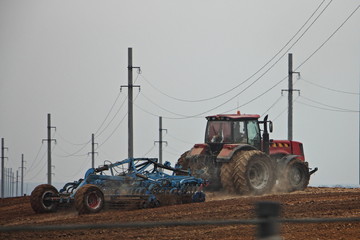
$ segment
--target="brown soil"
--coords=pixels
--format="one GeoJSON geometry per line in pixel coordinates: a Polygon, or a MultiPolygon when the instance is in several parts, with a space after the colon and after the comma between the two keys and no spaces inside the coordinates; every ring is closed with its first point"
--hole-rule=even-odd
{"type": "MultiPolygon", "coordinates": [[[[217,193],[207,193],[207,202],[168,206],[150,209],[122,210],[108,210],[92,215],[78,215],[75,210],[60,210],[56,213],[44,214],[35,214],[31,209],[28,197],[0,199],[0,226],[30,225],[49,225],[72,224],[137,222],[214,220],[225,219],[253,219],[255,215],[254,211],[256,202],[265,200],[280,202],[282,207],[282,218],[327,218],[360,217],[360,189],[326,188],[309,188],[304,191],[295,192],[290,194],[277,194],[261,196],[240,196],[217,193]]],[[[0,232],[0,239],[75,239],[79,240],[102,239],[237,239],[255,239],[256,231],[256,226],[250,225],[240,225],[214,226],[209,225],[205,226],[169,227],[145,228],[76,230],[66,231],[16,232],[0,232]]],[[[360,239],[360,222],[337,222],[335,223],[311,223],[301,224],[289,223],[281,225],[281,236],[285,239],[360,239]]]]}

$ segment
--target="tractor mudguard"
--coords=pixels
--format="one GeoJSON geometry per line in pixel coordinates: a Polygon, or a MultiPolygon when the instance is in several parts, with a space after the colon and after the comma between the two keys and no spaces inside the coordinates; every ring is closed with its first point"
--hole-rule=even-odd
{"type": "Polygon", "coordinates": [[[289,162],[294,159],[298,157],[298,155],[292,155],[288,154],[290,155],[286,155],[279,159],[276,159],[276,167],[279,172],[280,169],[280,171],[284,170],[289,162]]]}
{"type": "Polygon", "coordinates": [[[209,147],[207,144],[195,144],[194,146],[189,152],[186,157],[186,158],[190,158],[191,157],[200,155],[205,153],[209,147]]]}
{"type": "Polygon", "coordinates": [[[225,163],[230,161],[235,152],[243,150],[247,151],[252,150],[257,150],[256,148],[250,145],[246,144],[224,144],[222,149],[218,155],[216,159],[216,162],[221,162],[225,163]]]}
{"type": "MultiPolygon", "coordinates": [[[[297,155],[285,155],[285,156],[279,159],[276,159],[276,168],[278,172],[280,172],[284,171],[288,163],[292,160],[296,158],[301,159],[301,156],[297,155]]],[[[310,172],[310,169],[308,165],[308,162],[304,162],[304,163],[307,167],[309,171],[309,175],[311,175],[318,171],[318,168],[316,167],[312,170],[310,172]]]]}

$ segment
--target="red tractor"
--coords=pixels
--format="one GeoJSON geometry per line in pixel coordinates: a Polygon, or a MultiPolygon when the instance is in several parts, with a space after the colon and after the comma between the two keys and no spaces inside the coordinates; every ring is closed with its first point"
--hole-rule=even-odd
{"type": "Polygon", "coordinates": [[[178,166],[184,169],[189,169],[194,176],[210,181],[209,189],[216,190],[224,189],[229,192],[243,194],[254,194],[258,195],[271,192],[272,190],[288,192],[305,189],[309,183],[310,175],[316,172],[317,168],[311,171],[305,159],[302,143],[295,141],[269,139],[268,127],[272,133],[272,122],[267,120],[267,115],[262,122],[259,120],[260,116],[255,114],[241,114],[238,110],[237,114],[224,114],[209,116],[205,118],[208,120],[205,135],[205,143],[199,144],[195,144],[191,150],[184,153],[178,161],[178,166]],[[263,133],[261,137],[260,125],[263,126],[263,133]]]}

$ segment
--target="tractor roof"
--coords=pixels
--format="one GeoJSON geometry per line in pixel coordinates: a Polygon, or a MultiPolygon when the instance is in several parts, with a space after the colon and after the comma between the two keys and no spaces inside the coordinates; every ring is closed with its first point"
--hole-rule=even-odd
{"type": "Polygon", "coordinates": [[[209,116],[206,117],[207,120],[232,120],[249,119],[256,119],[260,118],[260,115],[256,114],[241,114],[239,110],[236,114],[221,114],[209,116]]]}

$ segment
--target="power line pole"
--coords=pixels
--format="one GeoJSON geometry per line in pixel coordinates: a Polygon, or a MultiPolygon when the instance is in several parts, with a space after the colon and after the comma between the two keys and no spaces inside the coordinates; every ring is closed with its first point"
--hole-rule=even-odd
{"type": "Polygon", "coordinates": [[[133,88],[136,87],[140,88],[140,86],[138,85],[133,85],[133,68],[137,68],[140,73],[140,67],[134,67],[132,64],[132,48],[128,48],[128,85],[125,85],[121,86],[120,91],[122,87],[127,87],[128,89],[128,158],[133,158],[134,149],[133,148],[133,88]]]}
{"type": "Polygon", "coordinates": [[[1,138],[1,198],[3,198],[5,197],[4,193],[5,195],[5,161],[4,161],[7,157],[4,156],[5,149],[8,149],[5,147],[4,138],[1,138]]]}
{"type": "Polygon", "coordinates": [[[25,195],[24,194],[23,190],[24,178],[24,167],[25,169],[24,164],[24,154],[22,154],[21,161],[21,196],[25,195]]]}
{"type": "Polygon", "coordinates": [[[93,133],[92,136],[92,151],[89,153],[87,154],[91,154],[92,158],[92,168],[96,167],[95,166],[95,154],[97,154],[97,152],[95,152],[95,145],[97,145],[97,143],[95,143],[95,139],[94,141],[95,137],[93,133]]]}
{"type": "Polygon", "coordinates": [[[11,197],[12,195],[12,168],[9,168],[9,178],[8,182],[9,188],[9,193],[8,197],[11,197]]]}
{"type": "Polygon", "coordinates": [[[163,129],[162,126],[162,118],[163,117],[159,116],[159,141],[155,141],[155,143],[159,143],[159,163],[162,164],[163,164],[162,155],[162,144],[165,143],[167,144],[167,141],[163,141],[162,134],[163,131],[167,131],[167,129],[163,129]]]}
{"type": "Polygon", "coordinates": [[[293,89],[293,74],[296,73],[299,75],[301,74],[298,72],[294,72],[293,69],[293,60],[292,53],[289,53],[288,56],[288,89],[281,91],[287,91],[288,93],[288,140],[290,140],[290,142],[293,138],[293,92],[296,91],[300,93],[300,90],[296,89],[293,89]]]}
{"type": "Polygon", "coordinates": [[[52,183],[52,167],[51,150],[51,143],[53,140],[56,144],[56,139],[52,139],[51,136],[51,129],[54,128],[56,129],[56,127],[51,126],[51,115],[52,114],[48,113],[47,118],[47,139],[43,139],[43,142],[46,141],[48,146],[47,154],[48,156],[48,164],[47,179],[47,183],[51,185],[52,183]]]}
{"type": "Polygon", "coordinates": [[[13,170],[11,175],[12,181],[12,193],[11,197],[14,197],[15,193],[15,173],[13,170]]]}
{"type": "Polygon", "coordinates": [[[18,174],[18,170],[16,170],[16,186],[15,197],[19,196],[18,195],[18,181],[19,183],[18,179],[19,175],[18,174]]]}

